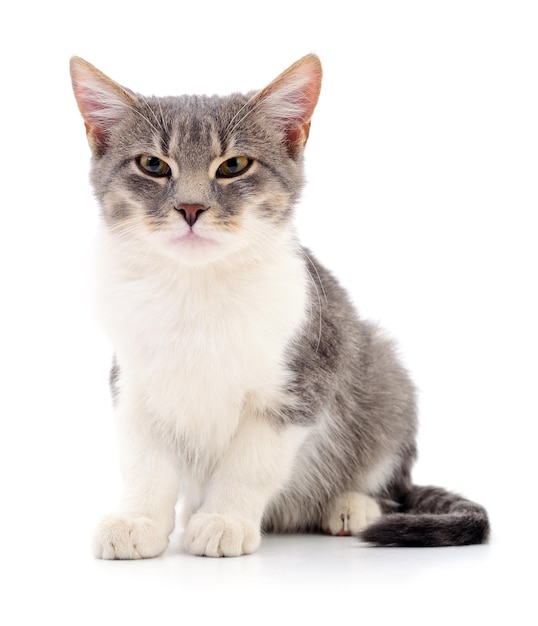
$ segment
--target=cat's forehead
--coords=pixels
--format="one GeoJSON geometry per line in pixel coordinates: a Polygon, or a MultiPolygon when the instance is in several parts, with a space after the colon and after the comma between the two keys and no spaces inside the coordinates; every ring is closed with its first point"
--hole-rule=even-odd
{"type": "Polygon", "coordinates": [[[249,94],[235,94],[228,96],[185,95],[161,97],[148,97],[138,96],[140,107],[138,114],[132,118],[132,122],[140,138],[148,138],[153,144],[157,142],[161,147],[161,152],[166,155],[180,154],[191,159],[196,155],[205,155],[209,152],[220,152],[224,151],[236,129],[249,98],[249,94]]]}
{"type": "Polygon", "coordinates": [[[226,123],[243,108],[249,99],[248,95],[234,94],[229,96],[185,95],[152,98],[145,100],[165,116],[167,121],[181,122],[185,124],[194,123],[211,122],[216,125],[226,123]]]}

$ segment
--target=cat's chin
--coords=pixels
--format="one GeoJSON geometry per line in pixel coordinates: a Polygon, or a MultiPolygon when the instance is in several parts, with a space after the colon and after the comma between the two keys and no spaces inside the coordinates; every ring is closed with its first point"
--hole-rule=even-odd
{"type": "Polygon", "coordinates": [[[227,256],[232,252],[230,243],[211,236],[190,231],[186,233],[169,235],[166,239],[165,247],[167,255],[171,257],[185,265],[199,267],[212,264],[227,256]]]}
{"type": "Polygon", "coordinates": [[[173,235],[169,238],[169,242],[174,248],[179,247],[190,249],[199,249],[201,248],[206,249],[212,246],[217,246],[218,242],[213,238],[203,235],[201,235],[193,231],[188,231],[187,233],[179,235],[173,235]]]}

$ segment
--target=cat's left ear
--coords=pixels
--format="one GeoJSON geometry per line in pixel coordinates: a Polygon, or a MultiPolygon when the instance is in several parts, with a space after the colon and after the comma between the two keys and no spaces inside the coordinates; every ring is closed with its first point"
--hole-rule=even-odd
{"type": "Polygon", "coordinates": [[[93,151],[98,154],[103,154],[106,150],[110,133],[113,128],[137,102],[133,95],[85,60],[74,56],[70,61],[70,70],[74,93],[80,111],[84,120],[89,144],[93,151]]]}
{"type": "Polygon", "coordinates": [[[308,138],[311,119],[320,94],[322,74],[321,62],[315,54],[309,54],[295,63],[282,73],[265,88],[254,96],[251,101],[256,107],[257,111],[268,116],[278,124],[284,130],[286,143],[292,155],[303,148],[308,138]]]}

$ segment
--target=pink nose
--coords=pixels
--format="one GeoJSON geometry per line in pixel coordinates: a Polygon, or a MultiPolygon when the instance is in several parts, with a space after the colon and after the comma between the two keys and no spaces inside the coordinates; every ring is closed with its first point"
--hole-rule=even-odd
{"type": "Polygon", "coordinates": [[[207,209],[204,205],[198,204],[179,204],[176,208],[183,216],[188,225],[192,227],[198,219],[199,215],[207,209]]]}

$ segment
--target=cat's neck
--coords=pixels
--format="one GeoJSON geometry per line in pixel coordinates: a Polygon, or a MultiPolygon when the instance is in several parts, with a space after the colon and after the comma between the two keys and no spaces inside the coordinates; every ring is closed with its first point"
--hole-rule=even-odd
{"type": "Polygon", "coordinates": [[[186,263],[167,254],[142,239],[134,243],[132,239],[126,240],[103,227],[97,236],[97,262],[102,266],[101,257],[106,266],[103,270],[117,272],[120,280],[132,282],[137,281],[147,281],[171,284],[178,282],[185,288],[191,285],[197,290],[203,285],[239,283],[285,272],[293,268],[292,275],[303,265],[303,252],[292,227],[282,232],[279,237],[266,246],[247,247],[223,257],[213,262],[202,264],[192,264],[186,263]]]}
{"type": "MultiPolygon", "coordinates": [[[[156,322],[174,336],[183,334],[185,327],[205,321],[208,333],[225,328],[237,329],[261,319],[267,319],[266,326],[274,340],[291,337],[305,320],[309,296],[309,275],[305,264],[304,253],[291,232],[269,249],[248,250],[224,258],[218,263],[195,267],[173,262],[168,258],[138,248],[138,254],[126,253],[125,244],[106,231],[102,231],[97,242],[96,256],[95,293],[96,314],[110,334],[116,350],[126,350],[134,335],[138,345],[142,333],[153,333],[156,322]]],[[[171,343],[169,336],[164,343],[171,343]]]]}

